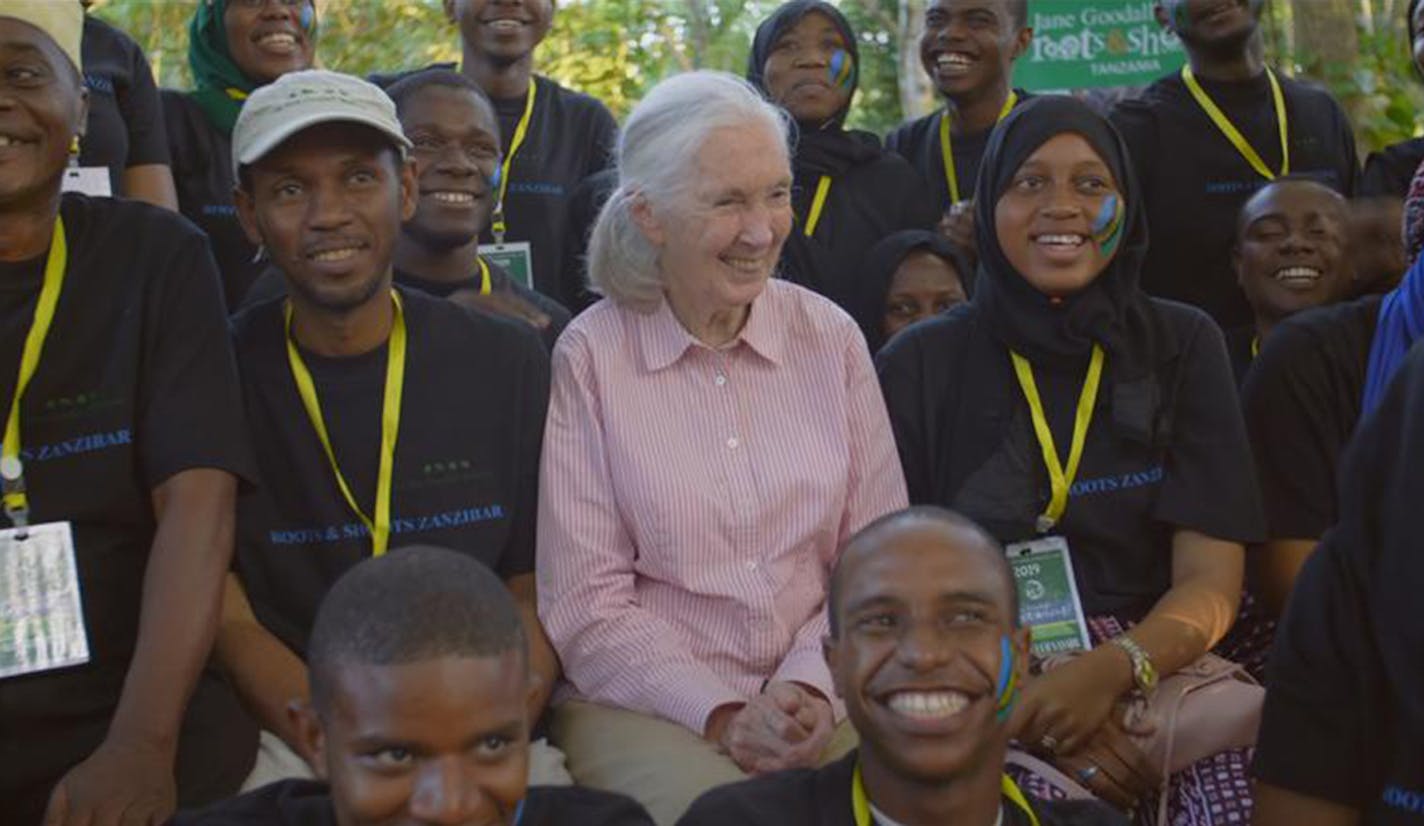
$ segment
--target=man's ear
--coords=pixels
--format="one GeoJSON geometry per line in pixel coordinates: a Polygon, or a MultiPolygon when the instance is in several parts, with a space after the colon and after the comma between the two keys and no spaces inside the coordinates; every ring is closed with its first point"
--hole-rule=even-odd
{"type": "Polygon", "coordinates": [[[1011,53],[1011,61],[1016,60],[1021,57],[1028,50],[1034,35],[1034,28],[1026,26],[1018,30],[1015,36],[1011,53]]]}
{"type": "Polygon", "coordinates": [[[260,246],[264,244],[256,214],[255,199],[240,184],[233,189],[233,197],[240,225],[248,239],[252,244],[260,246]]]}
{"type": "Polygon", "coordinates": [[[401,222],[409,221],[414,215],[417,208],[419,193],[419,186],[417,161],[413,158],[407,158],[401,162],[400,171],[400,194],[401,202],[400,206],[401,222]]]}
{"type": "Polygon", "coordinates": [[[327,770],[328,762],[324,729],[317,713],[309,701],[293,699],[286,708],[288,718],[297,734],[298,740],[306,753],[312,755],[311,768],[316,777],[321,780],[327,780],[327,770]]]}
{"type": "Polygon", "coordinates": [[[653,246],[662,247],[666,241],[666,231],[661,220],[654,210],[653,206],[642,193],[633,193],[629,207],[630,214],[634,222],[653,246]]]}

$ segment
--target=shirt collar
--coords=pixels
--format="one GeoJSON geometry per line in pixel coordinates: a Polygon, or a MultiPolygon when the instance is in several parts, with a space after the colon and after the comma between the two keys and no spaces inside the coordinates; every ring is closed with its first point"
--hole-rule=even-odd
{"type": "MultiPolygon", "coordinates": [[[[640,341],[646,368],[651,371],[658,371],[673,365],[692,347],[706,347],[691,335],[676,318],[667,301],[663,300],[652,314],[639,317],[638,325],[640,341]]],[[[784,313],[780,312],[779,291],[774,283],[769,283],[760,296],[753,302],[746,324],[728,349],[744,344],[763,358],[775,365],[781,365],[784,357],[784,313]]]]}

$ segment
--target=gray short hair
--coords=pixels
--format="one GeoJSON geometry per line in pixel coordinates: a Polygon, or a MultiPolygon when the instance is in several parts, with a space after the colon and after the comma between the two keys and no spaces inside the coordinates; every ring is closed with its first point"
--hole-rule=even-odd
{"type": "Polygon", "coordinates": [[[632,111],[619,137],[616,154],[618,185],[601,210],[591,232],[588,259],[589,289],[643,312],[655,311],[662,299],[662,278],[658,263],[658,251],[632,219],[632,204],[639,195],[656,205],[667,206],[690,191],[697,157],[711,131],[728,127],[764,128],[783,139],[780,144],[790,160],[786,140],[791,126],[788,114],[764,99],[756,89],[743,79],[725,72],[697,71],[672,76],[654,87],[632,111]]]}

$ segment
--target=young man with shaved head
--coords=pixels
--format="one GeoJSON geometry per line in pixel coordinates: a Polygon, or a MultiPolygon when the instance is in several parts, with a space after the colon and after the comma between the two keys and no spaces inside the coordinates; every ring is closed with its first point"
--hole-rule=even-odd
{"type": "Polygon", "coordinates": [[[195,813],[178,816],[174,826],[376,826],[391,824],[478,824],[482,826],[652,826],[648,815],[632,800],[592,789],[528,786],[530,699],[537,691],[529,679],[529,650],[518,606],[496,574],[466,555],[435,547],[409,547],[357,564],[333,585],[317,613],[308,648],[312,697],[290,709],[294,728],[312,756],[318,780],[285,780],[195,813]]]}
{"type": "Polygon", "coordinates": [[[973,247],[972,212],[966,208],[973,195],[979,165],[993,127],[1026,95],[1011,88],[1013,62],[1027,49],[1033,35],[1028,20],[1028,0],[931,0],[926,5],[923,34],[919,44],[921,63],[946,105],[940,110],[903,125],[887,136],[887,147],[907,158],[926,180],[947,218],[943,225],[953,240],[967,247],[973,247]]]}
{"type": "MultiPolygon", "coordinates": [[[[872,826],[934,826],[951,823],[966,826],[1075,826],[1127,824],[1122,816],[1101,803],[1030,801],[1004,773],[1010,719],[1019,686],[1028,673],[1029,630],[1019,625],[1016,586],[1001,547],[982,529],[959,514],[924,505],[894,513],[873,521],[847,543],[832,576],[828,602],[830,632],[823,649],[838,692],[860,737],[860,748],[825,768],[780,772],[712,790],[695,803],[679,826],[872,826]]],[[[1089,748],[1080,755],[1085,770],[1096,759],[1095,783],[1107,783],[1119,768],[1117,756],[1089,748]]]]}

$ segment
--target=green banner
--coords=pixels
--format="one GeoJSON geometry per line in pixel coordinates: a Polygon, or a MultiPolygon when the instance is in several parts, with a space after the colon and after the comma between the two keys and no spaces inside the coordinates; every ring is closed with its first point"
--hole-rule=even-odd
{"type": "Polygon", "coordinates": [[[1030,24],[1035,32],[1028,50],[1015,62],[1014,85],[1032,91],[1056,91],[1125,86],[1141,86],[1178,69],[1186,62],[1179,38],[1159,26],[1153,15],[1154,0],[1036,0],[1030,3],[1030,24]]]}

